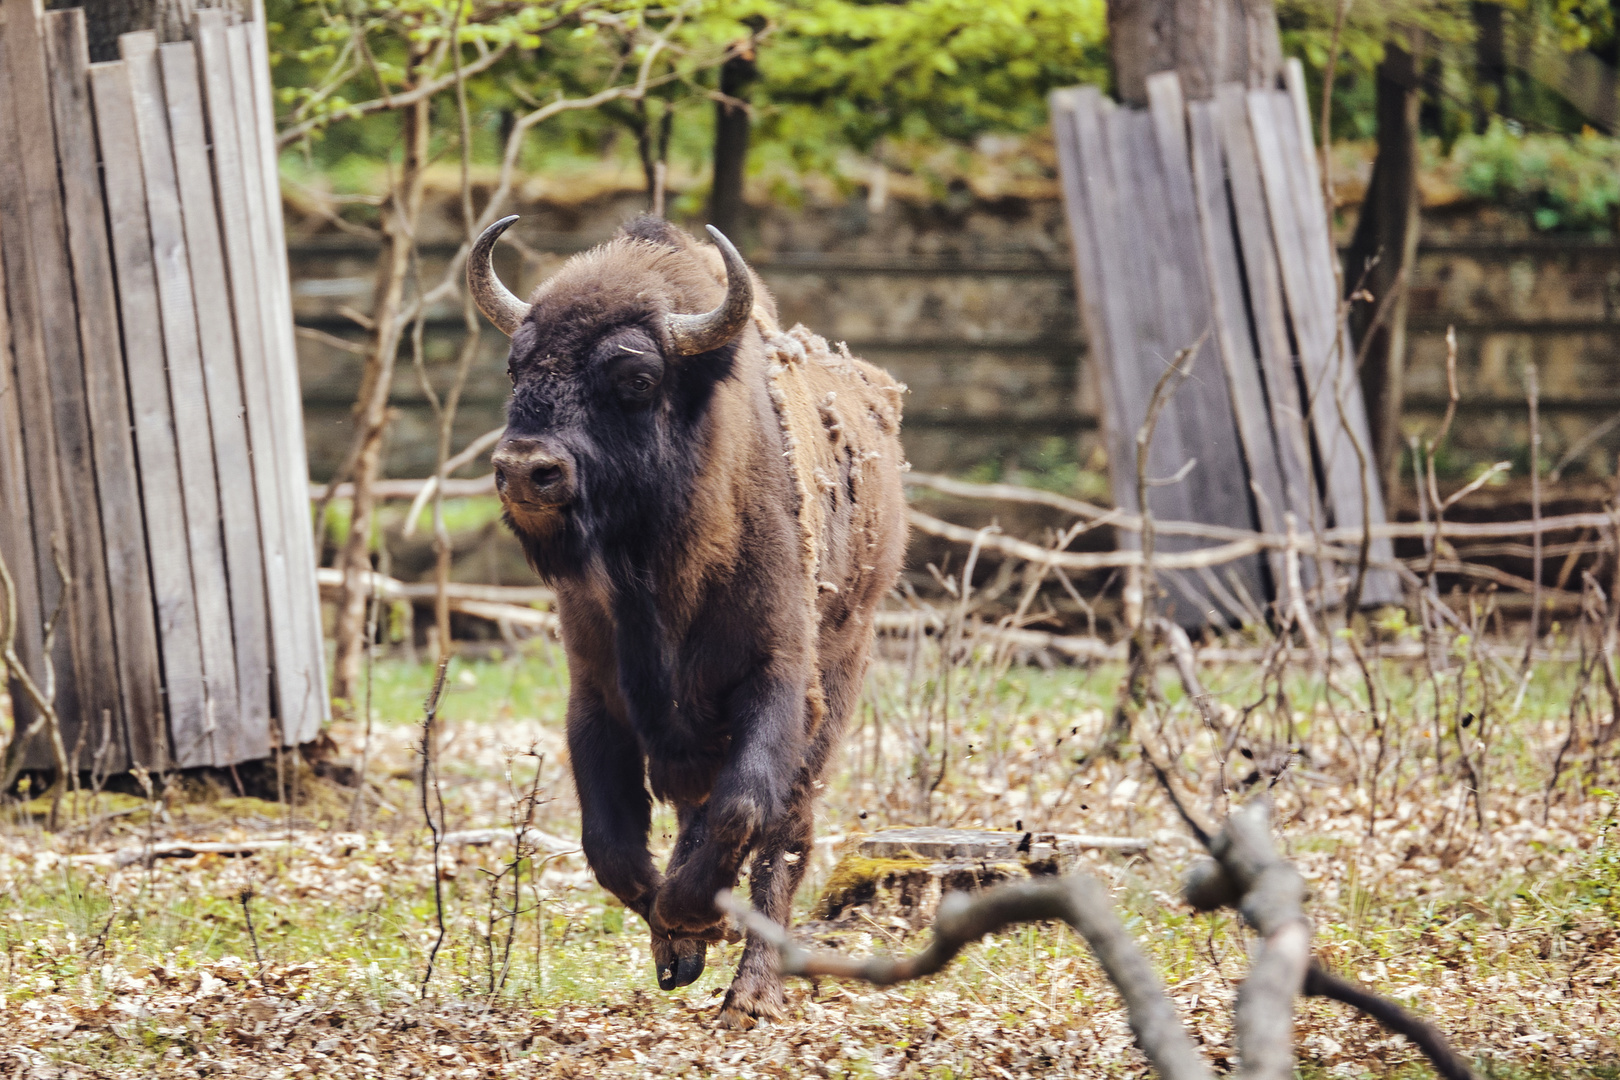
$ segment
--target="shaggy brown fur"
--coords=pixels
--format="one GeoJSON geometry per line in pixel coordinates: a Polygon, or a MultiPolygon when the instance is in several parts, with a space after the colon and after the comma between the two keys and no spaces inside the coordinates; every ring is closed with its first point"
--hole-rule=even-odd
{"type": "MultiPolygon", "coordinates": [[[[583,818],[583,847],[600,882],[649,921],[660,986],[671,989],[700,975],[706,944],[726,933],[714,894],[733,885],[749,854],[752,903],[785,925],[811,850],[814,796],[857,699],[868,659],[875,609],[896,578],[905,543],[899,386],[888,375],[803,329],[778,330],[774,301],[755,278],[756,316],[729,344],[698,356],[677,355],[663,321],[671,314],[710,311],[725,294],[723,265],[713,250],[661,221],[640,218],[618,238],[572,260],[534,295],[528,317],[514,334],[510,365],[514,386],[507,433],[495,455],[506,514],[536,569],[555,584],[570,670],[569,744],[583,818]],[[681,829],[665,873],[657,872],[647,847],[652,796],[674,803],[681,829]]],[[[771,949],[751,937],[722,1011],[723,1023],[740,1027],[781,1012],[782,988],[771,949]]]]}

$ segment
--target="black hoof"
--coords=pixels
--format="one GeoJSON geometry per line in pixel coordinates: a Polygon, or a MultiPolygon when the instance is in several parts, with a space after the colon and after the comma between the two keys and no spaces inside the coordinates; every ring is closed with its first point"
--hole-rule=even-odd
{"type": "Polygon", "coordinates": [[[655,949],[655,960],[658,983],[661,990],[668,991],[694,983],[701,975],[705,968],[706,942],[684,939],[668,943],[668,951],[655,949]]]}

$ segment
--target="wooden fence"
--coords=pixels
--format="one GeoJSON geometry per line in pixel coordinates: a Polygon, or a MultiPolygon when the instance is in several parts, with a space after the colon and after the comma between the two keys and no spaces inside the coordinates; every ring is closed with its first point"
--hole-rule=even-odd
{"type": "MultiPolygon", "coordinates": [[[[1184,102],[1174,72],[1152,77],[1148,110],[1117,108],[1092,87],[1055,92],[1052,110],[1083,319],[1096,359],[1115,505],[1131,513],[1139,509],[1137,439],[1159,380],[1181,349],[1198,346],[1184,363],[1189,374],[1160,414],[1146,456],[1150,510],[1160,518],[1283,535],[1291,518],[1298,532],[1384,522],[1384,504],[1370,456],[1366,417],[1339,301],[1333,250],[1304,105],[1302,73],[1293,65],[1287,92],[1222,86],[1214,101],[1184,102]]],[[[1280,553],[1233,563],[1226,580],[1168,574],[1179,620],[1200,626],[1230,588],[1263,598],[1278,595],[1286,573],[1280,553]]],[[[1369,576],[1362,595],[1367,602],[1390,602],[1400,595],[1394,575],[1380,569],[1369,576]]],[[[1187,551],[1211,543],[1190,535],[1161,538],[1160,550],[1187,551]]],[[[1386,538],[1373,541],[1372,558],[1383,563],[1393,557],[1386,538]]]]}
{"type": "MultiPolygon", "coordinates": [[[[0,0],[0,295],[0,547],[18,583],[18,652],[37,677],[44,667],[44,626],[61,611],[52,653],[65,743],[108,769],[227,765],[312,739],[327,714],[318,597],[306,497],[304,448],[263,18],[230,26],[224,11],[198,11],[189,40],[160,44],[151,31],[122,36],[118,61],[89,63],[83,10],[43,12],[37,0],[0,0]]],[[[28,720],[26,705],[13,693],[19,724],[28,720]]],[[[30,751],[32,763],[47,763],[43,745],[30,751]]]]}

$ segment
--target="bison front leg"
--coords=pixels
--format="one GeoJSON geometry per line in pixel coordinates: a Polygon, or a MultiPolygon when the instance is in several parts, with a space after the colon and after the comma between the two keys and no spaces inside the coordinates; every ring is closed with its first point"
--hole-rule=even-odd
{"type": "Polygon", "coordinates": [[[577,687],[570,701],[567,729],[570,756],[582,817],[582,848],[599,883],[631,909],[646,919],[661,883],[646,842],[651,822],[651,797],[645,786],[642,755],[626,751],[627,744],[633,745],[633,735],[607,715],[599,700],[577,687]]]}
{"type": "Polygon", "coordinates": [[[714,900],[717,891],[733,887],[743,860],[757,840],[778,826],[787,812],[794,778],[801,772],[805,741],[804,722],[806,677],[773,666],[743,683],[726,704],[732,740],[703,814],[703,830],[691,838],[690,851],[668,875],[654,900],[650,921],[655,931],[671,937],[697,937],[714,940],[721,936],[724,919],[714,900]]]}
{"type": "MultiPolygon", "coordinates": [[[[695,982],[705,968],[708,941],[702,938],[664,936],[655,929],[651,931],[651,949],[659,986],[662,990],[669,991],[695,982]]],[[[668,874],[676,874],[702,844],[707,834],[706,821],[708,806],[704,803],[682,805],[677,808],[679,833],[668,864],[668,874]]]]}

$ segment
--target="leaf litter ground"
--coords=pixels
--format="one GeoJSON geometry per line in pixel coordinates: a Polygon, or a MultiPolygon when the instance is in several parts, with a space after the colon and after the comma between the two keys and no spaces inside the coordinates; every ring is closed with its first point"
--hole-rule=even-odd
{"type": "MultiPolygon", "coordinates": [[[[434,937],[433,860],[419,808],[416,716],[432,672],[404,661],[378,664],[367,797],[300,769],[297,807],[232,795],[208,779],[175,781],[158,802],[110,794],[70,805],[56,833],[44,830],[38,803],[15,806],[0,842],[0,1077],[482,1077],[509,1076],[1144,1077],[1117,998],[1077,938],[1059,926],[1017,927],[973,947],[939,978],[891,989],[791,982],[786,1019],[742,1034],[717,1030],[714,1020],[740,946],[718,946],[698,983],[669,995],[656,991],[645,927],[596,887],[574,845],[579,829],[560,728],[566,677],[544,651],[455,666],[439,755],[450,829],[507,826],[524,791],[538,795],[533,822],[544,850],[496,880],[513,853],[511,840],[443,850],[447,936],[425,998],[418,987],[434,937]],[[177,839],[287,842],[241,858],[212,853],[117,866],[119,849],[177,839]]],[[[1544,676],[1489,748],[1483,829],[1459,778],[1424,767],[1425,707],[1412,689],[1403,743],[1370,832],[1368,786],[1357,779],[1373,747],[1295,688],[1290,732],[1254,733],[1222,767],[1171,687],[1169,722],[1188,731],[1179,759],[1210,798],[1268,758],[1288,765],[1274,788],[1282,840],[1308,881],[1319,956],[1433,1019],[1490,1075],[1620,1077],[1620,830],[1614,826],[1614,764],[1599,749],[1550,803],[1544,790],[1567,708],[1556,673],[1544,676]]],[[[799,905],[804,919],[838,852],[878,827],[923,823],[1148,836],[1148,858],[1087,855],[1218,1070],[1232,1067],[1231,1006],[1245,968],[1246,935],[1228,916],[1196,915],[1176,900],[1176,880],[1197,852],[1133,753],[1089,754],[1107,724],[1120,670],[1007,668],[949,691],[901,661],[879,669],[825,798],[812,870],[799,905]]],[[[1303,1001],[1297,1023],[1303,1076],[1426,1074],[1413,1047],[1329,1002],[1303,1001]]],[[[835,927],[801,927],[814,941],[856,952],[915,947],[922,935],[891,912],[859,911],[835,927]]],[[[360,761],[363,724],[334,725],[340,760],[360,761]]],[[[1241,697],[1253,674],[1233,668],[1218,679],[1221,699],[1241,697]]],[[[674,821],[661,810],[653,841],[667,848],[674,821]]]]}

